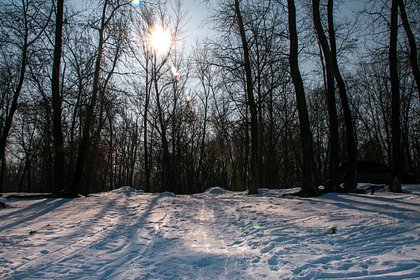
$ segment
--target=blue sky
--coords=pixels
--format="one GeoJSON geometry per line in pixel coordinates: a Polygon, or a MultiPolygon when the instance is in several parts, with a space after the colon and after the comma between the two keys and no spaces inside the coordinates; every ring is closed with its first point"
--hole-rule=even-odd
{"type": "Polygon", "coordinates": [[[206,23],[206,19],[209,15],[208,7],[206,7],[202,0],[184,0],[183,2],[185,6],[184,8],[188,10],[187,18],[188,20],[187,24],[185,28],[185,31],[188,37],[188,44],[194,44],[195,40],[205,37],[210,31],[206,23]]]}
{"type": "MultiPolygon", "coordinates": [[[[183,0],[184,9],[188,9],[188,13],[187,17],[189,20],[185,29],[185,31],[189,36],[188,40],[194,42],[194,40],[202,38],[211,33],[211,31],[206,23],[206,19],[209,15],[209,9],[206,5],[202,3],[204,0],[183,0]]],[[[342,2],[344,3],[338,5],[339,9],[335,11],[337,17],[341,14],[346,16],[351,17],[353,12],[360,11],[363,7],[366,1],[362,0],[346,0],[342,2]]],[[[214,5],[220,0],[209,0],[214,5]]],[[[192,42],[186,43],[188,44],[192,42]]]]}
{"type": "MultiPolygon", "coordinates": [[[[211,30],[206,21],[209,15],[209,7],[203,3],[203,0],[182,0],[183,9],[187,11],[187,15],[186,17],[188,21],[186,24],[184,31],[186,36],[186,40],[182,43],[190,46],[194,45],[197,39],[202,39],[211,34],[211,30]]],[[[341,6],[340,4],[340,9],[336,11],[336,16],[342,13],[346,15],[350,15],[354,10],[360,10],[363,6],[365,1],[361,0],[346,0],[341,6]]],[[[73,3],[88,3],[90,0],[69,0],[73,3]]],[[[210,0],[209,2],[214,5],[220,0],[210,0]]],[[[148,2],[152,2],[154,0],[145,0],[148,2]]]]}

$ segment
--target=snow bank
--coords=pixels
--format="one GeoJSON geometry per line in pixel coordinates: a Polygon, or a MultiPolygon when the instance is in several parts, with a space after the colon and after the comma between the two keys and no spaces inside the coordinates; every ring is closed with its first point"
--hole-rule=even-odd
{"type": "Polygon", "coordinates": [[[5,208],[7,207],[6,200],[4,197],[0,197],[0,209],[5,208]]]}
{"type": "Polygon", "coordinates": [[[158,193],[158,196],[163,197],[173,197],[177,196],[172,192],[169,192],[168,191],[164,192],[158,193]]]}
{"type": "Polygon", "coordinates": [[[374,195],[332,193],[314,198],[281,197],[285,190],[261,190],[258,196],[250,196],[243,192],[229,192],[220,188],[212,188],[198,197],[187,195],[172,197],[173,193],[144,194],[128,186],[105,194],[113,199],[93,195],[77,199],[14,198],[6,201],[11,206],[0,210],[0,279],[233,279],[402,279],[420,279],[420,185],[403,187],[411,192],[401,194],[380,192],[374,195]]]}
{"type": "Polygon", "coordinates": [[[205,191],[206,194],[216,195],[220,195],[229,193],[229,191],[220,187],[213,187],[205,191]]]}
{"type": "Polygon", "coordinates": [[[124,195],[129,196],[135,194],[141,194],[145,192],[143,190],[139,190],[134,188],[130,186],[124,186],[117,189],[110,191],[110,193],[124,195]]]}
{"type": "Polygon", "coordinates": [[[273,189],[263,188],[259,188],[258,190],[258,194],[254,195],[256,196],[271,197],[277,198],[281,198],[287,195],[296,193],[300,191],[301,189],[302,188],[297,188],[279,189],[273,189]]]}

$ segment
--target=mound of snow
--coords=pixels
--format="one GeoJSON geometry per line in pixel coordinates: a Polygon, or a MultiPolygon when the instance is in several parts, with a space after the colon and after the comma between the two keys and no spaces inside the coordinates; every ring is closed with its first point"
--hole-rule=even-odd
{"type": "Polygon", "coordinates": [[[111,193],[125,195],[129,196],[128,195],[144,193],[144,191],[142,190],[138,190],[132,187],[128,186],[124,186],[122,187],[111,191],[111,193]]]}
{"type": "Polygon", "coordinates": [[[0,209],[6,208],[8,205],[6,203],[7,199],[4,197],[0,197],[0,209]]]}
{"type": "Polygon", "coordinates": [[[258,194],[252,196],[272,197],[277,198],[281,198],[291,194],[299,192],[301,189],[302,188],[297,188],[277,189],[273,189],[263,188],[259,188],[258,190],[258,194]]]}
{"type": "Polygon", "coordinates": [[[229,191],[224,189],[220,187],[213,187],[207,190],[206,191],[207,194],[218,195],[225,194],[229,192],[229,191]]]}
{"type": "Polygon", "coordinates": [[[168,191],[164,192],[157,194],[162,197],[173,197],[177,196],[172,192],[169,192],[168,191]]]}

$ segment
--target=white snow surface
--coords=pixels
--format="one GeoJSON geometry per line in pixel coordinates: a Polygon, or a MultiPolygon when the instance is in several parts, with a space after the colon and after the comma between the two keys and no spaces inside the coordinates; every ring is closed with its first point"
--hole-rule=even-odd
{"type": "Polygon", "coordinates": [[[220,195],[228,193],[228,191],[220,187],[214,187],[209,189],[205,192],[208,194],[216,195],[220,195]]]}
{"type": "Polygon", "coordinates": [[[1,199],[7,203],[7,208],[0,210],[0,279],[420,279],[420,184],[403,187],[409,193],[399,194],[378,191],[375,195],[343,194],[330,194],[314,198],[302,198],[283,195],[286,191],[261,189],[259,195],[250,196],[245,193],[230,192],[217,189],[197,195],[147,194],[129,187],[77,199],[24,198],[1,199]]]}

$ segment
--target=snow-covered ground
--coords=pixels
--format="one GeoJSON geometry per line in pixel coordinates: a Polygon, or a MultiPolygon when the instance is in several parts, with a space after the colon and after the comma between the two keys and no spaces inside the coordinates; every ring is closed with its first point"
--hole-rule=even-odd
{"type": "Polygon", "coordinates": [[[315,198],[301,198],[281,195],[285,192],[261,189],[259,195],[248,196],[243,193],[232,193],[219,188],[212,189],[205,193],[196,195],[148,194],[126,187],[114,191],[77,199],[13,198],[9,199],[1,198],[8,206],[0,211],[0,279],[325,279],[420,279],[420,186],[405,186],[406,194],[379,192],[374,195],[330,194],[315,198]]]}

